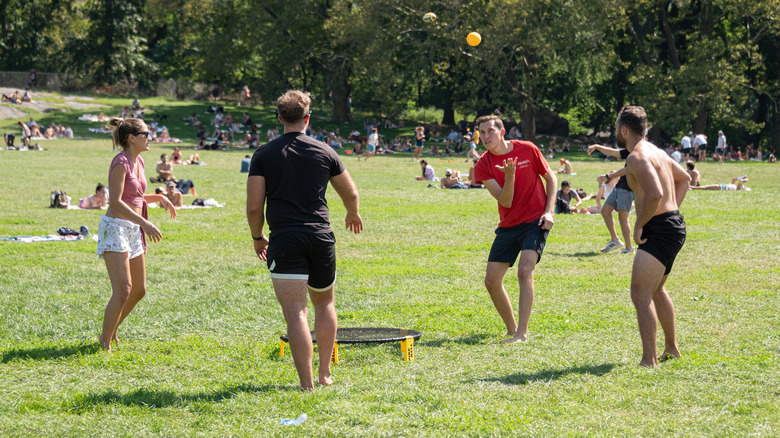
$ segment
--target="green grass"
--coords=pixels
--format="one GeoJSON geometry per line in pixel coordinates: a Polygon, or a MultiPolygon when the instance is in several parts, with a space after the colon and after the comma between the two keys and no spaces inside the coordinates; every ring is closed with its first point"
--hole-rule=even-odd
{"type": "MultiPolygon", "coordinates": [[[[608,238],[600,216],[558,216],[535,277],[537,295],[527,345],[496,345],[504,328],[482,284],[486,259],[497,220],[496,204],[486,191],[436,191],[413,179],[421,170],[408,156],[376,157],[365,163],[344,155],[346,165],[359,187],[365,231],[356,237],[343,230],[344,209],[332,189],[329,197],[338,250],[337,306],[341,326],[387,326],[421,330],[415,362],[402,362],[397,344],[340,347],[341,362],[334,367],[335,386],[302,395],[290,356],[278,357],[279,337],[285,326],[265,267],[254,255],[244,213],[245,175],[237,171],[245,151],[202,151],[206,166],[176,166],[176,176],[195,180],[198,191],[227,204],[226,208],[182,211],[172,220],[161,209],[149,212],[165,239],[148,247],[148,294],[119,330],[123,345],[110,355],[99,351],[96,340],[110,289],[103,262],[95,255],[95,241],[0,244],[0,436],[777,436],[780,431],[780,333],[778,319],[780,213],[774,200],[780,178],[776,167],[765,163],[700,164],[704,183],[723,183],[740,174],[749,174],[753,192],[690,192],[682,208],[690,233],[667,284],[676,306],[678,334],[684,358],[650,371],[636,366],[642,351],[628,290],[631,257],[598,253],[608,238]],[[278,419],[309,415],[302,427],[281,427],[278,419]]],[[[97,181],[105,182],[112,153],[109,138],[92,134],[93,139],[44,141],[47,151],[0,152],[0,236],[53,234],[58,226],[97,228],[101,212],[49,210],[49,192],[60,187],[76,199],[91,194],[97,181]]],[[[595,191],[595,177],[621,165],[570,153],[577,173],[571,184],[595,191]]],[[[175,121],[205,104],[158,100],[143,104],[163,108],[175,121]]],[[[439,174],[446,167],[468,171],[462,158],[450,162],[430,159],[439,174]]],[[[155,145],[144,156],[149,166],[172,145],[155,145]]],[[[38,120],[54,117],[73,120],[82,112],[34,114],[38,120]]],[[[171,122],[172,135],[190,139],[194,130],[171,122]]],[[[130,100],[98,97],[99,102],[119,107],[130,100]]],[[[516,298],[517,279],[510,272],[505,284],[516,298]]],[[[86,126],[73,123],[79,135],[86,135],[86,126]]]]}

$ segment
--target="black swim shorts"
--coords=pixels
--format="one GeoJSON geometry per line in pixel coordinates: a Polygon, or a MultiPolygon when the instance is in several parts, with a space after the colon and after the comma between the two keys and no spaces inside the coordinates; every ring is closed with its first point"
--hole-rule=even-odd
{"type": "Polygon", "coordinates": [[[684,244],[686,237],[686,225],[684,221],[684,217],[676,210],[657,215],[651,218],[644,226],[642,232],[642,239],[647,239],[646,243],[639,245],[638,249],[647,252],[661,262],[666,267],[664,275],[668,275],[672,268],[676,256],[684,244]]]}
{"type": "Polygon", "coordinates": [[[546,242],[549,230],[544,230],[538,224],[538,220],[530,223],[525,223],[509,228],[497,228],[495,232],[496,236],[490,251],[488,259],[489,262],[496,262],[509,263],[509,267],[513,266],[521,250],[534,250],[538,253],[537,263],[540,261],[546,242]]]}
{"type": "Polygon", "coordinates": [[[308,280],[308,287],[315,291],[326,291],[335,284],[336,274],[336,264],[335,237],[332,232],[322,233],[288,232],[275,233],[271,232],[267,253],[267,265],[270,271],[270,277],[276,279],[295,279],[308,280]]]}

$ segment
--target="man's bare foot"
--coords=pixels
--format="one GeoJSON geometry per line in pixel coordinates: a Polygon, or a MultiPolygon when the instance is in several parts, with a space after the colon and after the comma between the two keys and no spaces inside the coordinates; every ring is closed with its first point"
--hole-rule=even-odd
{"type": "Polygon", "coordinates": [[[109,343],[106,345],[103,340],[103,334],[99,335],[99,336],[98,340],[101,346],[101,347],[104,351],[111,352],[111,344],[109,343]]]}
{"type": "Polygon", "coordinates": [[[511,337],[506,339],[504,339],[499,342],[501,344],[508,344],[522,342],[527,342],[527,338],[526,336],[522,336],[516,333],[511,337]]]}
{"type": "Polygon", "coordinates": [[[654,362],[645,362],[643,359],[638,365],[642,367],[651,368],[657,368],[658,366],[658,364],[654,362]]]}
{"type": "Polygon", "coordinates": [[[509,332],[509,331],[502,336],[505,338],[514,336],[516,332],[509,332]]]}
{"type": "Polygon", "coordinates": [[[319,384],[323,386],[330,386],[333,384],[333,380],[331,376],[320,376],[319,379],[319,384]]]}
{"type": "Polygon", "coordinates": [[[676,354],[673,352],[668,352],[664,351],[658,358],[657,361],[660,363],[675,359],[682,357],[679,351],[677,351],[676,354]]]}

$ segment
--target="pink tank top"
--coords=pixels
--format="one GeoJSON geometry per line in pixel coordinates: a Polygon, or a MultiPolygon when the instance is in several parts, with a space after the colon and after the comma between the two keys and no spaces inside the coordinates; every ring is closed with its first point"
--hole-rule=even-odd
{"type": "Polygon", "coordinates": [[[138,208],[143,208],[145,204],[143,195],[147,188],[147,184],[145,176],[145,168],[143,158],[139,155],[137,159],[138,170],[138,174],[136,174],[134,163],[131,163],[128,155],[124,150],[114,157],[111,163],[109,173],[109,182],[111,178],[111,172],[116,164],[120,164],[124,166],[126,174],[124,184],[124,188],[121,200],[130,206],[138,208]]]}

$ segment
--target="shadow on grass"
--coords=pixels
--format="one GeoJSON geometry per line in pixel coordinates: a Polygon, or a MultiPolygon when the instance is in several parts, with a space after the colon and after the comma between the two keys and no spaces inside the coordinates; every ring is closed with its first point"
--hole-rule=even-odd
{"type": "Polygon", "coordinates": [[[562,253],[550,252],[545,254],[547,254],[556,256],[573,258],[574,257],[592,257],[597,256],[603,254],[599,251],[595,251],[591,252],[587,252],[569,253],[562,253]]]}
{"type": "Polygon", "coordinates": [[[473,334],[466,337],[455,339],[443,339],[431,341],[419,342],[418,341],[417,345],[429,347],[441,347],[447,344],[476,345],[482,344],[487,339],[495,337],[487,334],[486,334],[473,334]]]}
{"type": "Polygon", "coordinates": [[[603,364],[599,365],[593,365],[567,368],[558,370],[545,370],[534,373],[520,373],[512,374],[508,376],[499,378],[492,378],[478,379],[479,381],[488,382],[499,382],[504,384],[523,385],[536,381],[549,381],[556,380],[571,374],[588,374],[600,377],[610,372],[616,366],[613,364],[603,364]]]}
{"type": "Polygon", "coordinates": [[[57,345],[29,348],[22,348],[9,350],[3,353],[0,363],[6,363],[16,360],[25,360],[29,359],[36,360],[54,360],[67,357],[79,355],[87,355],[94,354],[101,350],[98,342],[82,342],[77,344],[65,345],[57,345]]]}
{"type": "Polygon", "coordinates": [[[214,403],[230,399],[241,393],[258,393],[279,392],[297,390],[293,385],[258,385],[244,384],[213,392],[203,392],[191,394],[178,394],[171,391],[159,390],[140,389],[126,393],[122,393],[112,390],[96,394],[83,394],[77,395],[69,406],[68,410],[79,412],[89,411],[92,407],[112,405],[121,405],[133,407],[162,408],[176,406],[182,406],[200,402],[214,403]]]}

